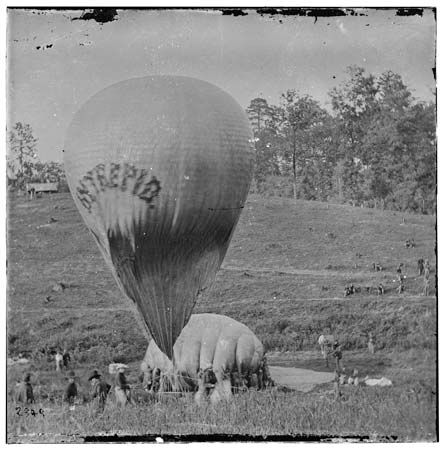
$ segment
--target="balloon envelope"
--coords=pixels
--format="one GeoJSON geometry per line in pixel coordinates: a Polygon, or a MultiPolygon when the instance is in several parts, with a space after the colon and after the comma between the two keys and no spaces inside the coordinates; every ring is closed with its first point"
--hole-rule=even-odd
{"type": "Polygon", "coordinates": [[[253,170],[254,154],[250,125],[243,110],[230,95],[207,82],[185,77],[154,76],[123,81],[101,91],[85,103],[74,117],[67,133],[64,152],[64,162],[71,193],[86,224],[94,236],[119,285],[125,294],[135,302],[146,326],[162,351],[172,358],[174,343],[190,316],[198,295],[209,286],[222,262],[248,193],[253,170]]]}

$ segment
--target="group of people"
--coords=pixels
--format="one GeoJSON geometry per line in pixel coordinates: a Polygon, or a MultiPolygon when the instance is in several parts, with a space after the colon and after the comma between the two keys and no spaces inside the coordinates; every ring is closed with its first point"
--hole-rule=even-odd
{"type": "MultiPolygon", "coordinates": [[[[425,259],[421,258],[417,260],[418,276],[423,276],[423,290],[422,294],[425,296],[429,296],[430,278],[430,264],[428,259],[424,260],[425,259]]],[[[404,282],[405,277],[402,273],[403,262],[402,264],[401,262],[397,270],[398,284],[397,291],[400,295],[405,289],[404,282]]]]}
{"type": "Polygon", "coordinates": [[[375,271],[383,271],[383,268],[381,264],[377,263],[372,263],[372,270],[375,271]]]}
{"type": "Polygon", "coordinates": [[[59,348],[56,352],[55,357],[56,371],[60,372],[63,368],[68,371],[71,360],[71,357],[68,351],[65,348],[62,352],[59,348]]]}
{"type": "MultiPolygon", "coordinates": [[[[209,397],[209,394],[215,389],[218,382],[217,376],[212,367],[197,370],[196,376],[190,376],[183,373],[178,376],[168,372],[164,372],[159,368],[146,366],[141,373],[139,379],[145,391],[151,393],[157,393],[185,391],[202,391],[203,397],[209,397]]],[[[228,371],[224,370],[221,381],[225,380],[230,382],[225,386],[233,394],[250,390],[260,390],[274,386],[265,355],[261,361],[256,371],[248,371],[241,373],[237,370],[228,371]]]]}
{"type": "Polygon", "coordinates": [[[408,248],[414,248],[415,246],[415,242],[413,238],[409,238],[411,239],[406,239],[405,243],[405,247],[408,248]]]}
{"type": "MultiPolygon", "coordinates": [[[[326,362],[326,367],[329,368],[329,357],[333,358],[335,363],[334,374],[335,392],[338,397],[340,394],[339,386],[345,384],[354,385],[359,386],[359,377],[357,369],[353,369],[351,374],[348,376],[345,368],[342,363],[342,347],[338,340],[332,335],[327,335],[323,334],[317,339],[323,356],[326,362]]],[[[372,332],[368,332],[368,350],[371,354],[375,354],[375,338],[372,332]]]]}
{"type": "MultiPolygon", "coordinates": [[[[112,386],[104,380],[98,371],[94,370],[88,378],[90,388],[88,397],[90,401],[94,402],[98,412],[103,412],[108,397],[112,386]]],[[[116,374],[114,380],[114,388],[116,403],[119,406],[124,406],[131,402],[130,391],[130,386],[127,381],[125,374],[125,368],[121,367],[116,374]]],[[[33,388],[31,381],[31,373],[25,373],[21,381],[16,384],[14,399],[17,403],[35,403],[33,388]]],[[[81,394],[75,372],[71,369],[67,374],[66,378],[68,383],[64,390],[63,400],[72,408],[78,398],[79,400],[81,394]]],[[[85,395],[82,399],[86,400],[85,395]]]]}
{"type": "Polygon", "coordinates": [[[335,359],[336,368],[339,369],[340,367],[340,361],[342,358],[342,353],[341,346],[338,340],[332,335],[321,335],[318,340],[318,343],[320,347],[322,355],[326,362],[326,367],[329,367],[328,361],[330,356],[335,359]]]}
{"type": "MultiPolygon", "coordinates": [[[[423,276],[423,295],[427,296],[429,295],[430,281],[430,265],[427,259],[420,258],[417,262],[418,272],[418,276],[423,276]]],[[[396,291],[398,294],[402,294],[405,290],[405,279],[406,277],[403,273],[403,268],[404,264],[400,263],[396,271],[398,284],[396,291]]],[[[344,297],[350,296],[361,291],[361,287],[356,287],[352,284],[344,286],[344,297]]],[[[376,288],[377,295],[384,295],[385,289],[383,284],[380,282],[376,288]]],[[[371,268],[375,271],[382,271],[383,267],[377,263],[373,263],[371,268]]],[[[365,291],[369,293],[373,292],[374,288],[366,286],[365,291]]]]}
{"type": "MultiPolygon", "coordinates": [[[[364,288],[359,287],[352,285],[354,284],[349,284],[344,287],[344,297],[350,296],[356,293],[361,293],[362,289],[364,289],[364,291],[368,293],[372,293],[375,291],[374,287],[367,286],[364,288]]],[[[385,291],[384,287],[382,283],[379,283],[377,287],[376,287],[376,291],[378,295],[384,295],[385,291]]]]}
{"type": "MultiPolygon", "coordinates": [[[[352,369],[349,376],[346,369],[341,362],[342,358],[342,347],[340,343],[331,336],[326,336],[322,335],[319,339],[321,346],[322,352],[326,361],[326,365],[328,368],[328,357],[330,356],[335,360],[334,377],[334,389],[335,397],[341,397],[340,385],[350,385],[359,386],[360,383],[358,370],[356,368],[352,369]]],[[[368,332],[368,349],[371,354],[375,354],[375,339],[372,333],[368,332]]]]}
{"type": "Polygon", "coordinates": [[[344,297],[346,297],[352,295],[357,292],[358,292],[357,288],[355,288],[353,284],[351,284],[346,286],[345,285],[344,292],[344,297]]]}
{"type": "Polygon", "coordinates": [[[360,382],[359,381],[359,373],[356,368],[352,370],[351,375],[347,376],[346,368],[344,366],[341,370],[335,369],[334,374],[334,393],[336,398],[341,398],[341,391],[340,386],[345,385],[350,385],[359,386],[360,382]]]}
{"type": "MultiPolygon", "coordinates": [[[[103,379],[101,374],[96,370],[94,370],[89,377],[88,381],[90,384],[90,400],[96,403],[96,407],[99,412],[103,411],[112,386],[103,379]]],[[[114,380],[114,389],[117,406],[124,406],[131,401],[130,394],[130,386],[127,381],[125,374],[125,370],[122,366],[116,374],[114,380]]],[[[73,405],[79,393],[78,387],[75,380],[75,376],[74,372],[69,372],[68,384],[65,391],[64,399],[68,404],[73,405]]]]}
{"type": "MultiPolygon", "coordinates": [[[[90,399],[95,402],[98,410],[102,412],[104,410],[106,401],[109,393],[111,389],[111,385],[103,380],[100,373],[95,369],[92,374],[89,376],[88,381],[90,384],[90,399]]],[[[68,384],[66,387],[64,395],[64,401],[73,406],[79,395],[79,390],[76,381],[76,377],[74,372],[70,371],[68,375],[68,384]]]]}

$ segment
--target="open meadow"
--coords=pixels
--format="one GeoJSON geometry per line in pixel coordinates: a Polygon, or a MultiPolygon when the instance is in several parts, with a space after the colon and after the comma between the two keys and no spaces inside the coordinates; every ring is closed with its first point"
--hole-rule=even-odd
{"type": "Polygon", "coordinates": [[[328,371],[317,346],[317,338],[323,333],[336,335],[343,347],[343,363],[347,369],[357,368],[361,377],[388,377],[394,384],[389,387],[344,386],[341,400],[334,399],[332,383],[323,384],[306,393],[278,387],[235,395],[234,400],[214,407],[198,407],[188,395],[144,398],[142,390],[137,402],[122,413],[110,402],[102,415],[97,415],[88,403],[76,405],[73,411],[61,402],[67,374],[54,372],[54,361],[39,350],[66,347],[72,355],[72,364],[82,391],[88,392],[87,376],[94,368],[106,375],[109,362],[123,362],[131,366],[130,383],[138,386],[138,369],[147,345],[130,306],[123,298],[93,239],[80,217],[70,195],[66,192],[29,201],[22,197],[10,197],[8,208],[8,355],[11,359],[21,354],[30,360],[29,364],[8,366],[8,406],[7,429],[9,442],[70,442],[82,440],[85,436],[196,435],[295,436],[299,438],[360,437],[374,441],[433,441],[437,439],[437,379],[436,238],[436,217],[316,202],[249,196],[223,265],[210,292],[198,300],[194,312],[211,312],[229,316],[247,325],[264,344],[270,365],[328,371]],[[12,399],[15,382],[26,372],[32,373],[36,404],[31,406],[37,415],[18,410],[12,399]],[[432,270],[430,295],[422,296],[423,281],[416,271],[418,258],[429,259],[432,270]],[[405,292],[397,294],[396,269],[401,262],[405,278],[405,292]],[[368,332],[376,335],[376,353],[367,353],[368,332]],[[344,288],[349,283],[362,291],[344,298],[344,288]],[[384,270],[376,273],[371,267],[373,263],[380,263],[384,270]],[[381,282],[386,293],[378,297],[376,289],[381,282]],[[62,283],[66,289],[53,291],[54,283],[62,283]],[[406,239],[413,239],[416,247],[406,248],[406,239]]]}

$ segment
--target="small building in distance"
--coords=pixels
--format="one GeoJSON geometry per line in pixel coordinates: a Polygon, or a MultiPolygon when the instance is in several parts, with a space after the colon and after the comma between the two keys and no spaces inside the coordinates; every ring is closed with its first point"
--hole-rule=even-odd
{"type": "Polygon", "coordinates": [[[42,196],[42,193],[57,193],[59,190],[59,186],[57,182],[53,183],[27,183],[26,187],[27,195],[28,193],[30,199],[32,199],[38,196],[42,196]]]}

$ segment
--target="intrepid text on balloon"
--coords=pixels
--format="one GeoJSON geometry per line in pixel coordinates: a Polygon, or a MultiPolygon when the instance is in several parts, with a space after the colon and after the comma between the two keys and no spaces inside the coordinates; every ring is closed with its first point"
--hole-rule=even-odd
{"type": "Polygon", "coordinates": [[[161,187],[159,180],[153,175],[149,180],[149,175],[147,169],[139,169],[132,165],[127,163],[122,164],[112,163],[108,165],[98,164],[92,169],[80,180],[76,189],[76,195],[82,205],[89,211],[96,200],[97,195],[109,188],[119,188],[122,192],[130,191],[134,195],[150,204],[153,208],[152,200],[159,194],[161,187]]]}

